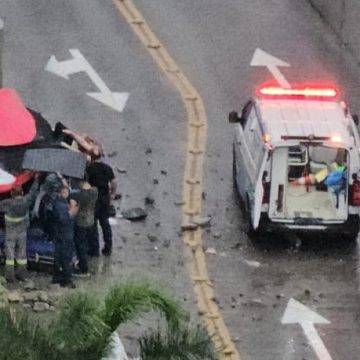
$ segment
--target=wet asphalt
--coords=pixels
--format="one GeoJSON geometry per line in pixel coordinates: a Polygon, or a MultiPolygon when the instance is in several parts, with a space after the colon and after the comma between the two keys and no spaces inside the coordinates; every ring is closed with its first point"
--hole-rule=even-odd
{"type": "MultiPolygon", "coordinates": [[[[203,230],[204,248],[212,250],[207,254],[210,276],[215,286],[217,301],[242,360],[314,360],[318,358],[299,324],[282,325],[281,320],[290,299],[294,299],[328,320],[329,324],[314,325],[332,359],[355,360],[360,359],[359,328],[359,248],[357,243],[349,244],[338,238],[319,236],[283,236],[275,234],[254,240],[248,238],[244,219],[232,181],[231,168],[232,127],[227,122],[227,113],[234,109],[239,110],[250,97],[255,85],[272,78],[266,69],[249,67],[255,48],[260,48],[289,63],[292,67],[281,69],[288,82],[335,82],[354,113],[360,111],[357,93],[359,85],[358,65],[307,3],[287,0],[258,0],[156,1],[135,0],[136,4],[154,31],[202,96],[208,116],[208,140],[204,174],[203,216],[211,216],[211,226],[203,230]]],[[[96,260],[94,267],[101,275],[89,281],[101,291],[103,284],[130,276],[149,277],[169,288],[192,314],[196,314],[195,303],[187,273],[179,231],[181,222],[179,205],[174,204],[180,201],[186,139],[186,115],[177,93],[157,68],[123,19],[118,14],[110,1],[101,4],[95,1],[62,2],[39,0],[20,1],[8,0],[0,3],[0,15],[5,20],[4,85],[15,87],[30,107],[42,112],[53,123],[60,121],[94,135],[103,142],[107,151],[116,154],[109,159],[112,165],[127,172],[117,172],[122,199],[117,205],[119,211],[138,206],[144,207],[149,213],[144,222],[131,223],[119,218],[114,230],[116,240],[113,258],[96,260]],[[70,48],[79,48],[112,91],[130,91],[128,104],[122,113],[114,112],[84,94],[95,89],[86,77],[78,73],[66,80],[44,71],[45,64],[52,54],[63,60],[68,59],[70,48]],[[154,199],[154,205],[144,205],[147,195],[154,199]]],[[[133,326],[140,331],[146,326],[141,322],[133,326]]],[[[126,343],[135,352],[131,336],[126,343]]]]}

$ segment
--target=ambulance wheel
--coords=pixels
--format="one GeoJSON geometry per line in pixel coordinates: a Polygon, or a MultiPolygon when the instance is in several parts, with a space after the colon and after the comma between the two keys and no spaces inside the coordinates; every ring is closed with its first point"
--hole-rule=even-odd
{"type": "Polygon", "coordinates": [[[349,233],[343,236],[346,243],[350,244],[352,243],[356,243],[357,241],[358,236],[358,232],[352,232],[354,233],[349,233]]]}

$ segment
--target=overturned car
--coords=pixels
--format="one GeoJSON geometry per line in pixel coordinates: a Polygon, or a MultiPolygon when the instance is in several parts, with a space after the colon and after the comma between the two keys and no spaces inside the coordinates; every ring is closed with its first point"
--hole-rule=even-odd
{"type": "MultiPolygon", "coordinates": [[[[63,133],[64,125],[58,122],[53,130],[46,119],[39,113],[25,107],[15,91],[4,87],[0,92],[0,200],[9,197],[12,189],[17,186],[22,186],[25,191],[31,186],[35,172],[48,173],[60,173],[70,178],[84,178],[86,163],[86,154],[70,150],[73,141],[72,137],[63,133]]],[[[32,221],[28,234],[28,260],[38,261],[42,259],[51,262],[53,247],[52,243],[46,238],[46,234],[39,226],[40,221],[32,221]]],[[[0,247],[4,245],[5,237],[3,214],[0,214],[0,247]]],[[[37,200],[37,208],[45,191],[40,191],[37,200]]],[[[36,218],[39,211],[32,211],[36,218]]]]}

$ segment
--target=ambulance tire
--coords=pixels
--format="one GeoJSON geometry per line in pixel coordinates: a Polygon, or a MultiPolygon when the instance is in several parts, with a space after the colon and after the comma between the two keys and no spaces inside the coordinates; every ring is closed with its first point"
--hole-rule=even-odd
{"type": "Polygon", "coordinates": [[[348,244],[356,243],[357,241],[358,235],[359,234],[356,232],[351,233],[344,235],[343,236],[344,241],[348,244]]]}
{"type": "Polygon", "coordinates": [[[247,227],[246,232],[248,236],[251,241],[257,240],[259,235],[259,231],[255,230],[252,225],[251,216],[251,211],[249,195],[247,195],[246,200],[246,213],[247,227]]]}

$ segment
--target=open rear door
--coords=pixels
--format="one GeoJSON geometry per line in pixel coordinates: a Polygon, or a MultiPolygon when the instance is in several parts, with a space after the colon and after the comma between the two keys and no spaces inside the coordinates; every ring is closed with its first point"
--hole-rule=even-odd
{"type": "Polygon", "coordinates": [[[264,170],[266,164],[267,158],[267,154],[262,148],[263,154],[263,160],[259,171],[259,175],[257,177],[257,181],[255,187],[255,194],[253,208],[252,206],[251,212],[252,226],[255,231],[258,228],[260,220],[262,205],[263,195],[264,191],[262,182],[264,170]]]}
{"type": "Polygon", "coordinates": [[[272,155],[271,182],[270,192],[269,209],[269,219],[282,219],[286,216],[285,212],[286,206],[286,193],[288,177],[288,147],[279,147],[274,150],[272,155]]]}

